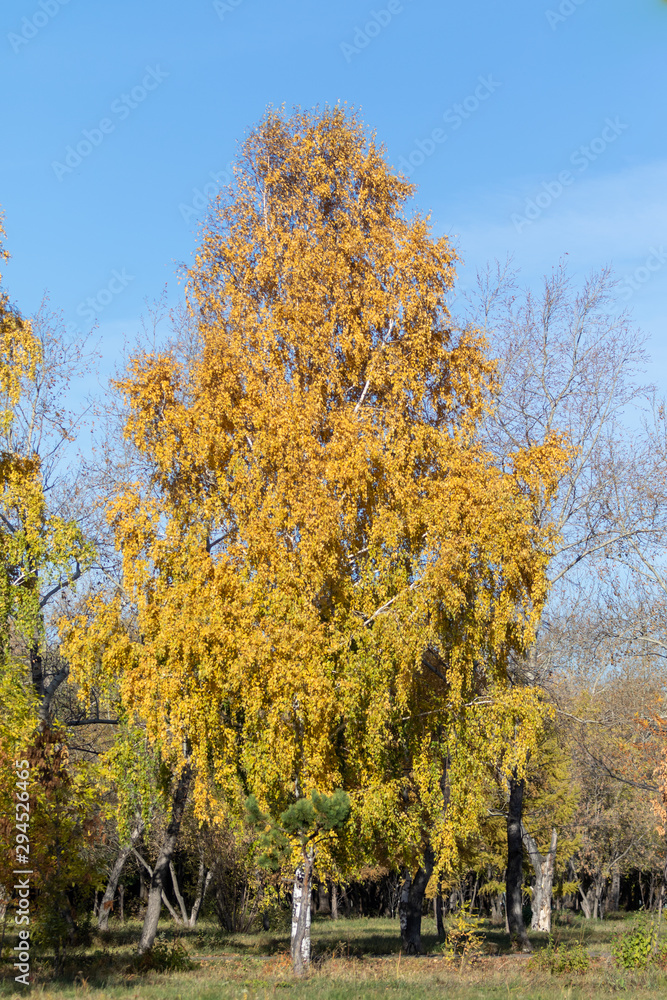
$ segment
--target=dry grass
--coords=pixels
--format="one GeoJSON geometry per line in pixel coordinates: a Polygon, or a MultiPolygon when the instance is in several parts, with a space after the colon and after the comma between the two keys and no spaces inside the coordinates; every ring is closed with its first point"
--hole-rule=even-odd
{"type": "MultiPolygon", "coordinates": [[[[634,1000],[667,998],[667,976],[664,972],[622,973],[614,967],[609,954],[611,940],[629,926],[629,921],[579,922],[555,930],[564,941],[584,941],[593,959],[591,969],[582,976],[552,976],[529,967],[525,956],[509,953],[509,943],[504,934],[487,926],[488,950],[499,953],[486,956],[473,968],[451,969],[442,958],[431,919],[424,921],[424,940],[431,953],[417,959],[401,956],[396,922],[377,919],[350,919],[337,921],[317,920],[313,928],[314,960],[310,975],[301,982],[293,980],[289,961],[287,927],[274,932],[231,936],[221,934],[214,923],[207,921],[180,937],[196,964],[189,972],[136,974],[131,965],[140,925],[136,920],[114,926],[107,936],[95,938],[91,946],[70,956],[62,979],[52,980],[48,962],[32,963],[36,975],[31,995],[53,1000],[81,997],[133,1000],[256,1000],[275,996],[322,1000],[397,998],[432,1000],[435,994],[456,1000],[589,1000],[632,993],[634,1000]]],[[[14,983],[6,960],[0,985],[0,997],[25,996],[25,988],[14,983]]],[[[546,943],[536,936],[535,946],[546,943]]]]}

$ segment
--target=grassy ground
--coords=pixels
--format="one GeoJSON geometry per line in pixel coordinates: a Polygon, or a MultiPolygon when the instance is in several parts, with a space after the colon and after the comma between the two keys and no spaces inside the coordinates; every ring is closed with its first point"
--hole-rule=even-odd
{"type": "MultiPolygon", "coordinates": [[[[637,922],[631,916],[624,920],[597,922],[578,920],[554,927],[554,937],[565,943],[583,943],[592,958],[591,968],[583,975],[565,974],[554,976],[538,969],[523,955],[511,954],[506,934],[485,924],[486,954],[474,968],[452,968],[443,957],[432,919],[423,920],[423,942],[428,954],[416,959],[401,955],[397,922],[384,919],[316,919],[313,928],[313,965],[306,981],[294,982],[289,964],[289,929],[243,935],[223,935],[212,921],[203,921],[196,929],[175,934],[166,923],[163,938],[171,944],[177,938],[185,947],[195,965],[191,971],[163,973],[137,972],[132,963],[140,928],[138,920],[114,925],[107,935],[94,937],[90,946],[69,955],[62,977],[54,981],[49,962],[32,961],[35,982],[30,993],[51,1000],[81,997],[136,1000],[256,1000],[273,997],[337,1000],[388,998],[433,999],[434,993],[455,1000],[595,1000],[612,995],[631,995],[637,1000],[667,1000],[667,973],[655,970],[644,973],[619,971],[612,962],[609,948],[618,935],[637,922]]],[[[4,947],[0,997],[26,995],[26,988],[15,983],[7,958],[10,941],[4,947]]],[[[545,935],[535,935],[532,940],[536,950],[546,945],[545,935]]]]}

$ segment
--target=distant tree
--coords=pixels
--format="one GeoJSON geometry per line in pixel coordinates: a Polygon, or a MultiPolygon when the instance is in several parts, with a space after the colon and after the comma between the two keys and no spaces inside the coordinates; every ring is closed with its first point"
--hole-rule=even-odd
{"type": "MultiPolygon", "coordinates": [[[[29,868],[38,892],[34,914],[43,942],[53,947],[58,969],[65,947],[77,940],[77,907],[95,876],[96,861],[91,838],[96,825],[97,808],[94,769],[72,758],[66,730],[55,721],[54,697],[68,674],[49,640],[48,610],[53,599],[71,586],[91,561],[93,551],[79,523],[63,505],[63,494],[51,477],[57,453],[71,436],[66,411],[57,397],[68,379],[71,355],[49,351],[54,342],[40,315],[32,323],[23,318],[4,292],[0,292],[0,690],[0,795],[4,819],[0,825],[1,856],[0,877],[6,883],[21,864],[29,868]],[[27,808],[19,830],[8,819],[15,815],[17,768],[21,776],[20,795],[27,808]]],[[[8,257],[1,244],[3,231],[0,225],[0,262],[8,257]]]]}
{"type": "MultiPolygon", "coordinates": [[[[512,665],[511,680],[514,685],[535,685],[547,681],[548,657],[540,655],[540,644],[550,627],[551,608],[558,615],[564,608],[576,606],[578,596],[573,586],[581,582],[586,565],[605,553],[610,547],[638,544],[651,528],[639,506],[623,521],[612,513],[619,470],[614,471],[610,457],[625,451],[622,442],[627,433],[621,423],[625,409],[639,401],[646,391],[639,378],[648,364],[643,339],[633,326],[627,313],[616,306],[614,277],[607,267],[592,275],[576,290],[564,264],[559,264],[545,279],[540,294],[518,290],[515,273],[509,263],[480,271],[475,292],[468,297],[466,320],[486,331],[493,355],[498,358],[498,405],[485,421],[483,438],[504,467],[517,448],[538,445],[559,432],[571,448],[568,466],[554,495],[543,509],[538,497],[535,509],[536,525],[552,524],[558,539],[547,574],[551,595],[537,632],[537,640],[512,665]]],[[[522,919],[523,778],[511,777],[508,789],[508,862],[507,901],[510,930],[527,951],[530,947],[522,919]]]]}

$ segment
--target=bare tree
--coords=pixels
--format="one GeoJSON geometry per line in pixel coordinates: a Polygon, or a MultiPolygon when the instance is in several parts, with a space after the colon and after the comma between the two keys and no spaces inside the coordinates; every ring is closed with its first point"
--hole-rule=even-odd
{"type": "MultiPolygon", "coordinates": [[[[485,329],[498,362],[496,407],[483,428],[487,444],[503,467],[511,465],[513,452],[527,445],[545,444],[558,436],[570,445],[570,461],[554,499],[539,503],[535,520],[542,526],[553,524],[554,550],[549,576],[555,598],[567,586],[574,595],[583,562],[603,552],[612,544],[637,542],[650,527],[641,518],[624,522],[610,516],[613,487],[608,472],[609,451],[620,438],[623,413],[647,393],[639,378],[647,363],[643,339],[634,329],[626,312],[615,309],[613,276],[607,267],[592,275],[576,290],[562,262],[545,278],[540,295],[518,289],[510,262],[478,272],[476,289],[467,299],[466,320],[485,329]]],[[[522,779],[509,781],[507,894],[509,931],[525,950],[530,948],[521,914],[522,844],[522,779]]],[[[544,683],[539,639],[521,663],[515,663],[510,679],[513,684],[544,683]]],[[[551,892],[548,874],[542,879],[535,869],[542,911],[551,908],[551,892]]],[[[550,610],[548,605],[542,621],[542,633],[550,628],[550,610]]]]}

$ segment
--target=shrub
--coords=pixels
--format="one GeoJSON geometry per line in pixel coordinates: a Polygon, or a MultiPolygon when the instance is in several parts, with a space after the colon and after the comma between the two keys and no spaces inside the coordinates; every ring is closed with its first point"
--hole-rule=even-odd
{"type": "Polygon", "coordinates": [[[590,966],[590,957],[584,945],[579,942],[571,945],[563,945],[556,941],[550,936],[547,947],[539,951],[530,960],[531,967],[549,971],[551,975],[572,974],[584,974],[590,966]]]}
{"type": "Polygon", "coordinates": [[[479,961],[484,949],[485,938],[480,929],[480,918],[473,916],[465,906],[449,919],[445,939],[442,950],[445,960],[451,963],[460,960],[461,968],[466,962],[471,965],[479,961]]]}
{"type": "Polygon", "coordinates": [[[648,926],[639,926],[625,933],[611,946],[611,951],[617,965],[625,970],[640,969],[645,969],[653,958],[657,942],[657,929],[653,922],[648,926]]]}
{"type": "Polygon", "coordinates": [[[157,971],[162,972],[171,972],[188,971],[194,969],[196,965],[191,961],[183,944],[179,941],[174,941],[170,946],[166,940],[158,939],[150,950],[137,958],[133,964],[133,970],[139,972],[157,971]]]}

